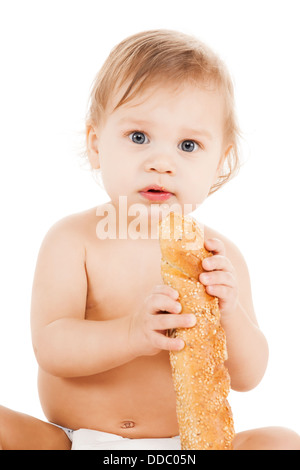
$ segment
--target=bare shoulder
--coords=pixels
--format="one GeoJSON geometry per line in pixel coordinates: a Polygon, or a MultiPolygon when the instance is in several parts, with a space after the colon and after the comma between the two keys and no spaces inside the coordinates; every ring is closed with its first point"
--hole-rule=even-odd
{"type": "Polygon", "coordinates": [[[212,227],[204,226],[205,239],[214,238],[220,240],[224,243],[225,249],[225,255],[230,261],[233,266],[235,271],[238,284],[239,292],[239,296],[240,302],[247,312],[250,318],[257,324],[256,316],[254,310],[252,294],[250,274],[248,268],[245,258],[236,244],[224,235],[211,228],[212,227]]]}
{"type": "Polygon", "coordinates": [[[53,264],[55,259],[57,264],[63,264],[66,266],[72,266],[77,259],[77,266],[85,267],[86,256],[91,246],[97,241],[97,249],[101,248],[101,244],[97,235],[97,224],[99,221],[99,208],[103,207],[99,205],[92,208],[65,216],[54,223],[47,231],[42,241],[39,253],[38,260],[42,259],[42,265],[45,266],[44,260],[53,264]]]}
{"type": "Polygon", "coordinates": [[[97,221],[97,207],[93,207],[93,208],[83,211],[76,213],[71,214],[64,217],[60,219],[51,226],[47,232],[46,237],[49,236],[66,233],[74,240],[76,239],[79,240],[89,236],[90,232],[94,228],[97,221]]]}
{"type": "Polygon", "coordinates": [[[206,226],[204,228],[205,239],[214,238],[220,240],[224,243],[226,255],[229,258],[233,265],[239,267],[244,264],[247,269],[246,262],[243,255],[237,245],[231,240],[223,234],[210,227],[206,226]]]}
{"type": "Polygon", "coordinates": [[[43,239],[39,252],[34,276],[32,292],[31,312],[33,332],[33,338],[38,332],[40,327],[61,317],[84,318],[86,305],[87,283],[85,266],[86,254],[86,245],[88,237],[91,236],[93,222],[96,218],[96,209],[90,210],[66,216],[52,225],[43,239]]]}
{"type": "Polygon", "coordinates": [[[90,209],[68,215],[58,220],[51,225],[44,236],[39,252],[40,256],[47,251],[51,257],[51,253],[56,254],[56,258],[62,261],[68,256],[80,258],[84,261],[86,253],[87,247],[91,241],[94,241],[96,237],[97,214],[97,206],[90,209]]]}

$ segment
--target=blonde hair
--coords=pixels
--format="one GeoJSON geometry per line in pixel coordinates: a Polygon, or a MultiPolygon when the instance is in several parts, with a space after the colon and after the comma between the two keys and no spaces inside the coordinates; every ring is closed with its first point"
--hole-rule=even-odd
{"type": "Polygon", "coordinates": [[[227,154],[217,182],[212,187],[209,194],[213,193],[237,174],[240,166],[238,147],[239,130],[235,114],[233,83],[226,67],[222,60],[208,47],[196,38],[173,30],[160,29],[141,32],[128,37],[114,47],[94,80],[89,100],[89,105],[86,120],[86,130],[99,125],[105,118],[105,114],[111,99],[123,85],[128,83],[128,87],[114,109],[128,102],[146,89],[157,83],[170,84],[180,84],[189,81],[199,82],[204,85],[214,84],[222,92],[225,102],[224,136],[227,142],[231,144],[231,149],[227,154]]]}

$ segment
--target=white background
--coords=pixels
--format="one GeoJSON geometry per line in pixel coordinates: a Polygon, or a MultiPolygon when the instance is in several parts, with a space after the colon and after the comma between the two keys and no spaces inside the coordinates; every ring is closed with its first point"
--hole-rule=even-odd
{"type": "Polygon", "coordinates": [[[44,235],[53,223],[66,215],[92,207],[108,199],[88,171],[81,168],[78,156],[80,149],[88,96],[92,80],[113,46],[127,36],[142,30],[157,28],[175,29],[197,36],[217,51],[226,62],[234,79],[239,120],[244,135],[242,150],[245,163],[238,177],[206,201],[199,213],[202,220],[227,236],[240,248],[248,264],[252,282],[254,303],[260,325],[268,340],[270,349],[269,367],[261,384],[255,390],[245,393],[230,392],[230,400],[234,414],[237,431],[269,425],[286,426],[300,432],[299,393],[299,347],[300,309],[298,300],[300,255],[298,242],[300,234],[298,219],[299,183],[299,137],[300,81],[299,50],[300,38],[297,0],[219,0],[149,1],[43,0],[0,0],[1,73],[0,78],[0,143],[1,161],[0,174],[1,226],[0,368],[0,404],[44,419],[37,393],[36,380],[37,368],[31,344],[30,329],[30,306],[31,288],[37,253],[44,235]]]}

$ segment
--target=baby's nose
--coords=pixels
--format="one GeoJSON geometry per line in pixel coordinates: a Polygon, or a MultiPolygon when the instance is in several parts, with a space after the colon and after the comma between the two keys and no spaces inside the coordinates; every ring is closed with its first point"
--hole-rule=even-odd
{"type": "Polygon", "coordinates": [[[160,155],[162,156],[156,156],[151,158],[146,162],[145,166],[145,170],[148,172],[156,172],[161,173],[174,174],[176,173],[176,169],[175,165],[170,156],[166,156],[160,155]]]}

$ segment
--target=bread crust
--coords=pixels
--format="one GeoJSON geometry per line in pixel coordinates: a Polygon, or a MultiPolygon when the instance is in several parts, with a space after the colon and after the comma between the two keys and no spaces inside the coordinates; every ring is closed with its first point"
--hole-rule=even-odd
{"type": "Polygon", "coordinates": [[[164,283],[178,291],[183,313],[194,313],[198,322],[191,328],[179,328],[173,331],[173,336],[184,339],[185,347],[180,351],[170,351],[170,359],[173,381],[176,394],[176,409],[182,450],[231,450],[234,436],[234,424],[231,409],[227,399],[230,389],[230,376],[224,363],[227,358],[226,339],[224,330],[220,322],[220,312],[217,298],[207,294],[205,288],[199,281],[199,275],[203,272],[202,260],[212,254],[204,248],[204,232],[199,223],[191,217],[183,217],[179,214],[172,212],[159,223],[159,234],[162,257],[161,264],[161,272],[164,283]]]}

